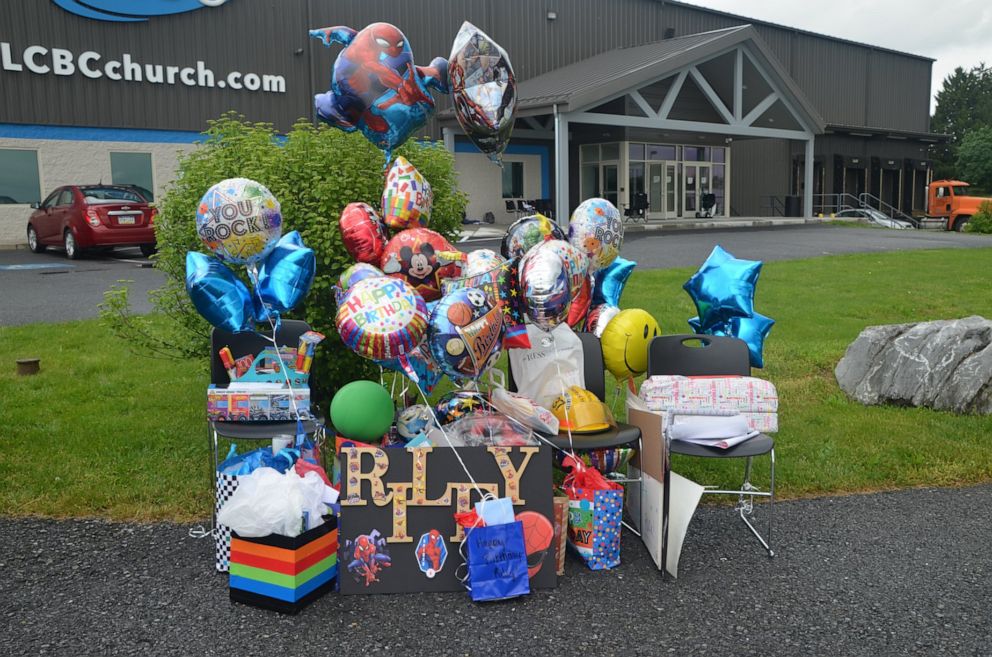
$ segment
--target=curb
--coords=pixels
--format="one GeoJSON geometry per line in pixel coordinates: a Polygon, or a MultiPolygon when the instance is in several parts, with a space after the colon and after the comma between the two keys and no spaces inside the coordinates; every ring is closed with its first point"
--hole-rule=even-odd
{"type": "Polygon", "coordinates": [[[0,242],[0,251],[10,251],[29,250],[27,243],[4,243],[0,242]]]}
{"type": "Polygon", "coordinates": [[[822,218],[756,218],[747,220],[726,219],[707,221],[675,221],[644,224],[624,223],[624,233],[639,232],[714,229],[765,227],[816,225],[827,223],[830,219],[822,218]]]}

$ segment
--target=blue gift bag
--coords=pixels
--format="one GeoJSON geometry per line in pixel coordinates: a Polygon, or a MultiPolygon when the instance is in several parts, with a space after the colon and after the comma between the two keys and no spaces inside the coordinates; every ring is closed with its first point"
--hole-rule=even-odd
{"type": "Polygon", "coordinates": [[[522,523],[518,521],[500,525],[475,527],[468,532],[466,539],[468,578],[467,584],[473,601],[479,602],[505,599],[529,594],[530,590],[522,523]]]}

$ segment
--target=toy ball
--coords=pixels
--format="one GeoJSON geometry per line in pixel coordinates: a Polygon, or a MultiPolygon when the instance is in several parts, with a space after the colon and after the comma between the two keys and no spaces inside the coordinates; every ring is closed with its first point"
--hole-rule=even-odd
{"type": "Polygon", "coordinates": [[[515,515],[515,520],[521,522],[523,530],[525,550],[527,555],[528,575],[531,579],[539,572],[554,536],[554,528],[550,520],[540,513],[533,511],[524,511],[515,515]]]}
{"type": "Polygon", "coordinates": [[[435,414],[440,425],[448,424],[458,419],[477,412],[482,412],[485,408],[485,398],[477,391],[452,391],[442,396],[435,406],[435,414]]]}
{"type": "Polygon", "coordinates": [[[275,246],[282,232],[282,217],[279,203],[269,190],[258,182],[244,178],[235,178],[222,181],[214,185],[203,195],[197,208],[196,219],[197,233],[208,249],[224,262],[239,264],[254,264],[264,258],[275,246]]]}
{"type": "Polygon", "coordinates": [[[410,228],[396,234],[387,244],[382,257],[382,269],[386,274],[406,281],[427,301],[432,301],[440,298],[443,280],[460,276],[463,255],[440,234],[425,228],[410,228]]]}
{"type": "Polygon", "coordinates": [[[387,176],[381,203],[385,224],[395,230],[420,227],[426,227],[431,213],[433,198],[433,193],[430,185],[419,171],[405,158],[399,155],[396,159],[387,176]]]}
{"type": "Polygon", "coordinates": [[[430,407],[425,405],[413,405],[401,411],[398,416],[396,422],[398,434],[407,441],[411,440],[422,433],[426,433],[433,420],[433,413],[430,407]]]}
{"type": "Polygon", "coordinates": [[[606,367],[619,380],[625,380],[643,373],[647,370],[648,347],[651,340],[660,334],[660,327],[652,315],[641,309],[627,309],[619,312],[607,325],[601,336],[602,348],[606,367]]]}
{"type": "Polygon", "coordinates": [[[383,250],[388,239],[384,224],[374,209],[366,203],[357,202],[346,205],[339,218],[339,230],[341,234],[343,244],[348,252],[357,262],[379,264],[383,250]]]}
{"type": "Polygon", "coordinates": [[[448,90],[448,61],[439,57],[434,59],[428,67],[416,66],[408,39],[394,24],[380,22],[371,24],[359,31],[347,26],[337,26],[312,30],[308,33],[328,47],[338,43],[345,45],[334,62],[329,91],[315,96],[314,102],[318,117],[323,121],[346,132],[360,131],[371,143],[386,151],[388,161],[390,150],[402,144],[411,134],[422,126],[434,109],[434,101],[429,90],[433,88],[446,94],[448,90]]]}
{"type": "Polygon", "coordinates": [[[539,214],[523,217],[512,224],[508,227],[501,244],[501,255],[508,260],[518,256],[522,256],[538,243],[549,239],[562,240],[567,239],[563,230],[549,218],[539,214]]]}
{"type": "Polygon", "coordinates": [[[379,440],[390,428],[394,414],[394,408],[392,398],[386,389],[377,383],[365,380],[360,380],[346,384],[334,396],[331,403],[331,420],[336,432],[346,438],[367,442],[379,440]]]}
{"type": "Polygon", "coordinates": [[[601,198],[592,198],[581,203],[572,214],[569,224],[568,241],[589,258],[589,273],[595,272],[607,266],[614,261],[619,254],[624,231],[622,218],[618,209],[610,202],[601,198]]]}
{"type": "Polygon", "coordinates": [[[336,327],[344,344],[363,357],[375,360],[387,360],[406,355],[413,351],[423,339],[427,326],[426,306],[423,298],[404,281],[389,277],[374,277],[362,280],[352,286],[342,299],[336,317],[336,327]]]}

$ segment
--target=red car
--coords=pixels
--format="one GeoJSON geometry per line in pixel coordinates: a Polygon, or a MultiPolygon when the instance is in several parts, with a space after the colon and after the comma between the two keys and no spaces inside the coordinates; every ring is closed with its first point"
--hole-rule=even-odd
{"type": "Polygon", "coordinates": [[[155,250],[154,218],[157,212],[140,192],[131,185],[96,185],[64,186],[55,190],[40,204],[32,204],[33,211],[28,221],[27,236],[30,249],[38,254],[50,246],[62,246],[70,260],[78,258],[84,250],[94,248],[112,248],[118,246],[139,246],[143,255],[150,256],[155,250]]]}

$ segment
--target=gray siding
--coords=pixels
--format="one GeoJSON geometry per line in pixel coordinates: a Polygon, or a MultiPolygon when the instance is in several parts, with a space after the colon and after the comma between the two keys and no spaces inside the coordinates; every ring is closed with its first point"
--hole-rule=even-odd
{"type": "Polygon", "coordinates": [[[761,216],[769,214],[768,210],[763,208],[767,196],[772,195],[780,197],[789,193],[790,176],[791,168],[790,143],[784,140],[761,139],[736,141],[732,144],[730,194],[731,213],[736,216],[761,216]]]}
{"type": "MultiPolygon", "coordinates": [[[[255,120],[269,121],[286,130],[297,117],[310,117],[312,93],[327,89],[331,65],[340,48],[328,49],[307,38],[306,29],[340,24],[360,28],[374,21],[390,21],[405,30],[419,64],[427,64],[434,56],[448,56],[453,37],[463,20],[471,20],[504,46],[511,55],[518,78],[523,80],[610,49],[658,40],[671,28],[677,36],[751,23],[828,123],[927,131],[930,88],[930,61],[690,6],[656,0],[572,0],[550,4],[535,0],[233,0],[222,7],[156,19],[140,24],[105,23],[73,16],[46,0],[6,0],[0,4],[0,41],[12,42],[16,53],[31,44],[64,47],[78,53],[92,48],[111,58],[128,51],[137,61],[182,65],[202,60],[220,76],[231,70],[285,75],[288,93],[280,94],[93,80],[77,75],[69,77],[0,72],[5,102],[0,107],[0,122],[199,130],[208,119],[232,108],[255,120]],[[558,20],[546,20],[548,7],[556,9],[558,20]]],[[[437,95],[439,109],[448,107],[447,98],[437,95]]],[[[435,121],[428,132],[440,136],[435,121]]]]}

